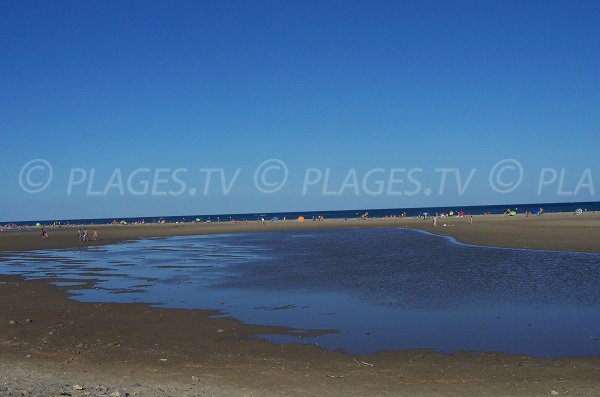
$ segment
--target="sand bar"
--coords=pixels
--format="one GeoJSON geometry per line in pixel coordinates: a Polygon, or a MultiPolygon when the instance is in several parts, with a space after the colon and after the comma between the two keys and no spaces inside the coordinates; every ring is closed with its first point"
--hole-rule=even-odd
{"type": "Polygon", "coordinates": [[[289,220],[272,222],[268,221],[263,225],[257,222],[240,223],[226,222],[217,223],[153,224],[111,225],[88,225],[88,233],[97,228],[101,241],[81,243],[77,238],[77,226],[56,229],[48,228],[49,239],[40,239],[38,230],[0,232],[0,251],[9,250],[24,250],[78,247],[84,245],[108,244],[140,238],[227,233],[262,232],[289,230],[312,230],[363,227],[406,227],[418,229],[437,234],[450,236],[464,243],[489,246],[555,250],[590,252],[600,252],[600,213],[585,213],[579,216],[569,213],[558,213],[533,216],[518,215],[514,217],[499,215],[481,215],[473,217],[473,224],[469,223],[469,218],[438,218],[437,227],[433,227],[432,219],[402,218],[384,218],[364,220],[356,219],[327,219],[321,222],[308,220],[303,223],[289,220]]]}

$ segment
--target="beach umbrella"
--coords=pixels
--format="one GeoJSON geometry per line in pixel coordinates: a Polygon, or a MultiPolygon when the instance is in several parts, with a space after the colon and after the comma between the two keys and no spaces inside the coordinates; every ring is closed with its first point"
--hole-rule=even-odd
{"type": "Polygon", "coordinates": [[[37,222],[35,226],[37,227],[41,227],[41,225],[38,221],[38,224],[37,222]]]}
{"type": "Polygon", "coordinates": [[[195,221],[196,223],[200,223],[201,221],[201,219],[200,218],[196,218],[195,221]]]}
{"type": "Polygon", "coordinates": [[[304,222],[305,220],[306,219],[302,216],[299,216],[297,219],[298,222],[304,222]]]}

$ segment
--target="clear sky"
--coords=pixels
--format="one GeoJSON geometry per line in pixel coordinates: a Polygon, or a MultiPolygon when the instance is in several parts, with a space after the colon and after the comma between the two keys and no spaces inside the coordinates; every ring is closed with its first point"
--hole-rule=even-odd
{"type": "MultiPolygon", "coordinates": [[[[600,188],[600,1],[320,1],[145,1],[4,2],[0,16],[0,121],[2,159],[0,163],[0,221],[89,217],[112,217],[241,212],[492,204],[516,202],[597,201],[600,188]],[[282,160],[289,173],[285,184],[273,194],[258,190],[253,178],[259,164],[270,159],[282,160]],[[517,180],[518,167],[508,168],[494,180],[503,192],[491,189],[490,174],[496,162],[514,158],[522,167],[523,181],[509,193],[511,178],[517,180]],[[442,193],[440,187],[441,169],[458,169],[463,183],[474,168],[476,172],[461,195],[452,172],[442,193]],[[218,172],[205,192],[206,173],[202,168],[222,169],[227,183],[240,170],[228,193],[222,191],[218,172]],[[48,170],[23,168],[34,159],[42,159],[52,166],[52,181],[44,188],[48,170]],[[142,190],[144,179],[153,179],[159,178],[154,194],[142,190]],[[415,169],[413,184],[392,169],[415,169]],[[383,192],[377,192],[378,181],[385,185],[383,192]]],[[[261,180],[272,187],[284,172],[273,168],[261,180]]]]}

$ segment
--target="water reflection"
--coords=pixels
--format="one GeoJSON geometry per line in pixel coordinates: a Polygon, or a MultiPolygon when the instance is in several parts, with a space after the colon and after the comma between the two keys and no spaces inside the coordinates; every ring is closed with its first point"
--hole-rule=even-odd
{"type": "Polygon", "coordinates": [[[247,322],[305,328],[336,329],[340,332],[312,338],[288,336],[264,336],[278,342],[317,343],[327,348],[342,348],[363,353],[387,349],[428,348],[448,352],[459,350],[496,351],[544,356],[600,354],[600,254],[594,254],[488,248],[461,245],[445,238],[405,229],[350,229],[337,231],[258,233],[254,234],[180,237],[144,240],[81,250],[53,250],[7,254],[0,258],[0,272],[34,278],[59,278],[74,288],[78,301],[145,302],[168,307],[214,308],[247,322]],[[92,286],[83,288],[77,282],[92,280],[92,286]]]}

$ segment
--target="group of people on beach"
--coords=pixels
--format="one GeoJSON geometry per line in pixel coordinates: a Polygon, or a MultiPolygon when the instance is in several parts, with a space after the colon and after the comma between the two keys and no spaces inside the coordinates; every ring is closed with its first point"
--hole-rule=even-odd
{"type": "MultiPolygon", "coordinates": [[[[85,229],[78,229],[78,238],[81,242],[85,242],[89,241],[88,231],[87,228],[83,228],[85,229]]],[[[94,229],[92,236],[92,240],[94,241],[98,241],[98,235],[97,230],[94,229]]]]}
{"type": "MultiPolygon", "coordinates": [[[[444,217],[444,214],[441,215],[443,216],[440,216],[436,213],[432,220],[433,227],[437,227],[438,216],[439,217],[444,217]]],[[[471,214],[467,219],[468,223],[471,224],[473,223],[473,217],[471,214]]],[[[449,224],[445,223],[441,226],[445,227],[450,226],[454,226],[453,224],[449,224]]],[[[464,216],[459,216],[459,218],[466,218],[466,216],[462,215],[464,216]]]]}

